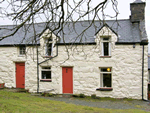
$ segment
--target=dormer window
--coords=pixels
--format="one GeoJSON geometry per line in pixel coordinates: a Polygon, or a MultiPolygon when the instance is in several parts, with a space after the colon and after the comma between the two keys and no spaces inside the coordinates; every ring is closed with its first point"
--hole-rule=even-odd
{"type": "Polygon", "coordinates": [[[45,56],[52,56],[52,53],[53,43],[51,38],[47,39],[45,39],[46,44],[45,49],[45,56]]]}
{"type": "Polygon", "coordinates": [[[106,56],[111,56],[111,44],[110,37],[102,37],[101,40],[102,40],[101,43],[101,49],[102,47],[101,53],[102,51],[101,56],[108,57],[106,56]]]}

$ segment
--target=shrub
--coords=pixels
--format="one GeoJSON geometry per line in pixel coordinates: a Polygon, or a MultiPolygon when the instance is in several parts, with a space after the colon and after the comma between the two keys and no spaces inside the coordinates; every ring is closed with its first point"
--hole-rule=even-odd
{"type": "Polygon", "coordinates": [[[91,97],[92,99],[96,99],[96,94],[92,94],[91,97]]]}
{"type": "Polygon", "coordinates": [[[49,93],[45,93],[44,97],[45,95],[45,97],[49,97],[49,93]]]}
{"type": "Polygon", "coordinates": [[[83,94],[79,94],[80,99],[81,98],[84,98],[86,96],[83,94]]]}
{"type": "Polygon", "coordinates": [[[45,96],[45,93],[42,93],[41,96],[45,96]]]}
{"type": "Polygon", "coordinates": [[[73,94],[72,97],[79,97],[79,95],[75,94],[73,94]]]}
{"type": "Polygon", "coordinates": [[[49,93],[49,96],[52,97],[54,95],[51,93],[49,93]]]}

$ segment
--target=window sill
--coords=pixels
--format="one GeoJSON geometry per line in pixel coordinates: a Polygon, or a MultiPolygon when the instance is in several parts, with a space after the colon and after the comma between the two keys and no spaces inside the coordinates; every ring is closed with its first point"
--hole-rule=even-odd
{"type": "Polygon", "coordinates": [[[52,56],[43,56],[43,58],[50,58],[54,56],[52,56]]]}
{"type": "Polygon", "coordinates": [[[111,56],[100,56],[100,58],[111,58],[111,56]]]}
{"type": "Polygon", "coordinates": [[[112,91],[113,89],[114,88],[110,88],[106,87],[107,88],[103,87],[105,88],[98,88],[95,90],[104,91],[112,91]]]}
{"type": "Polygon", "coordinates": [[[40,79],[40,82],[52,82],[52,80],[50,79],[40,79]]]}

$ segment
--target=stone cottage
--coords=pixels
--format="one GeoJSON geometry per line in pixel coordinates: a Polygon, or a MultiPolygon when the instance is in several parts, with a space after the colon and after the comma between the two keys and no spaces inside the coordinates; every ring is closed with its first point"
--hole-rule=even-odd
{"type": "MultiPolygon", "coordinates": [[[[144,11],[145,7],[145,2],[139,1],[141,0],[137,0],[130,4],[131,14],[130,19],[118,20],[106,20],[105,23],[102,23],[97,20],[86,30],[82,36],[78,37],[86,27],[90,25],[92,21],[81,21],[74,23],[68,22],[64,28],[63,33],[61,32],[56,35],[56,33],[51,31],[52,28],[47,28],[43,34],[39,36],[37,43],[32,43],[34,42],[31,37],[34,36],[33,29],[29,27],[29,29],[25,34],[24,30],[20,29],[15,35],[11,36],[0,41],[0,83],[5,83],[5,87],[12,87],[29,89],[30,92],[39,92],[46,91],[54,89],[51,93],[62,94],[66,93],[73,94],[83,94],[88,95],[95,94],[100,97],[126,98],[143,99],[147,99],[148,75],[148,63],[147,59],[148,51],[148,40],[146,35],[145,26],[144,11]]],[[[35,26],[35,31],[40,33],[44,27],[46,23],[36,23],[35,26]]],[[[3,36],[10,32],[6,29],[0,29],[0,35],[3,36]]],[[[13,28],[13,26],[9,25],[7,26],[0,26],[2,27],[13,28]]]]}

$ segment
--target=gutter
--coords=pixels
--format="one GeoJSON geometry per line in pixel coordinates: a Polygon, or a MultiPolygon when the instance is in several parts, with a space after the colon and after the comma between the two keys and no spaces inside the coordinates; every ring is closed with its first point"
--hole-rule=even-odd
{"type": "Polygon", "coordinates": [[[51,57],[39,63],[38,60],[38,48],[37,51],[37,93],[41,93],[39,91],[39,65],[45,62],[54,58],[58,56],[58,45],[56,43],[56,55],[53,57],[51,57]]]}

